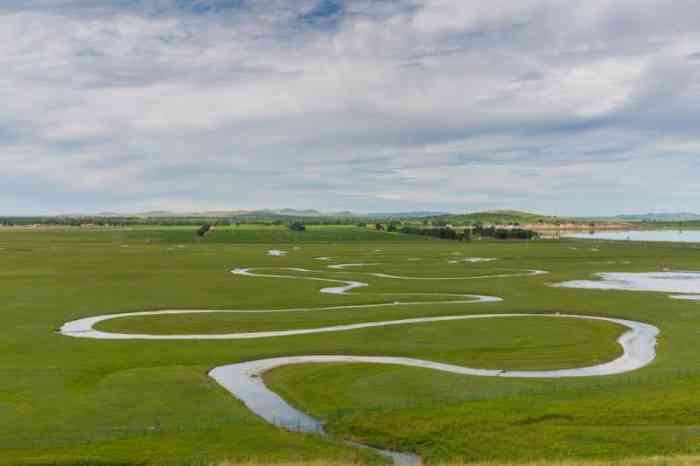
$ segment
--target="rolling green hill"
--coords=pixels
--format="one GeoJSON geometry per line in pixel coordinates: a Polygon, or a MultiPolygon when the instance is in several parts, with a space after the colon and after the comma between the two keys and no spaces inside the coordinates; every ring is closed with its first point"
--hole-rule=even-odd
{"type": "Polygon", "coordinates": [[[499,224],[522,223],[549,223],[565,221],[573,221],[568,219],[515,210],[498,210],[492,211],[448,215],[440,218],[448,223],[458,224],[473,223],[492,223],[499,224]]]}

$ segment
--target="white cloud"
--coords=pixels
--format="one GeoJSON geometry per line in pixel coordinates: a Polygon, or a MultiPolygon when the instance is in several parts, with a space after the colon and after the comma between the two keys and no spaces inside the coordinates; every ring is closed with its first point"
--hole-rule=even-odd
{"type": "Polygon", "coordinates": [[[432,208],[465,209],[515,207],[566,213],[610,213],[620,210],[649,210],[643,179],[653,175],[666,209],[692,210],[700,198],[675,192],[692,188],[700,140],[694,127],[700,105],[700,62],[692,58],[699,52],[700,22],[694,1],[662,2],[653,0],[529,1],[404,0],[392,2],[344,1],[324,17],[317,0],[238,2],[224,0],[121,2],[45,0],[4,3],[0,8],[0,164],[0,180],[7,188],[0,200],[0,210],[17,213],[168,207],[178,202],[191,208],[285,206],[359,210],[432,208]]]}

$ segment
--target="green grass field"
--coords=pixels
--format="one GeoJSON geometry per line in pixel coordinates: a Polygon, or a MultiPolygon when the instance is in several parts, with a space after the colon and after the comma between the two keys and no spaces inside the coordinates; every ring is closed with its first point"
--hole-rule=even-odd
{"type": "Polygon", "coordinates": [[[662,455],[700,454],[700,302],[670,300],[666,294],[552,288],[546,284],[591,277],[595,272],[616,271],[700,270],[699,245],[558,241],[457,243],[350,227],[313,227],[301,234],[277,227],[226,227],[199,239],[189,228],[82,229],[0,229],[0,421],[0,463],[69,465],[222,464],[227,461],[381,463],[387,460],[343,444],[339,438],[420,454],[427,463],[550,460],[605,460],[662,455]],[[265,357],[312,354],[341,354],[405,356],[486,368],[545,369],[585,366],[614,358],[621,351],[615,341],[622,329],[610,323],[536,318],[517,318],[418,324],[309,335],[235,341],[105,341],[69,338],[55,333],[64,321],[100,314],[165,309],[277,309],[379,303],[399,299],[399,293],[425,293],[411,300],[432,301],[435,293],[467,293],[501,296],[503,303],[436,304],[296,313],[189,315],[116,319],[99,325],[102,330],[163,334],[292,329],[427,316],[492,313],[571,313],[629,318],[654,324],[661,329],[657,360],[644,369],[618,376],[572,379],[497,379],[461,376],[414,368],[356,364],[303,365],[278,368],[265,376],[269,385],[296,406],[326,421],[332,438],[286,432],[259,419],[206,375],[211,367],[265,357]],[[236,267],[301,267],[315,270],[311,276],[365,281],[371,285],[341,297],[318,293],[328,282],[234,276],[229,271],[236,267]],[[459,277],[507,273],[521,269],[547,269],[549,275],[469,280],[402,281],[367,275],[371,272],[423,277],[459,277]],[[376,264],[358,269],[332,270],[319,257],[328,256],[338,261],[376,264]],[[494,262],[449,264],[459,256],[499,258],[494,262]],[[271,248],[289,251],[283,258],[265,255],[271,248]]]}

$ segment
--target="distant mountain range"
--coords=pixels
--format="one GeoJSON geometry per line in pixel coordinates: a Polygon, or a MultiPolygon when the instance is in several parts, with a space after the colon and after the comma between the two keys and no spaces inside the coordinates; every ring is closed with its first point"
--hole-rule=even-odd
{"type": "Polygon", "coordinates": [[[379,212],[369,213],[365,215],[371,218],[419,218],[440,217],[454,215],[448,212],[432,211],[408,211],[406,212],[379,212]]]}
{"type": "Polygon", "coordinates": [[[527,212],[510,210],[499,210],[459,214],[442,211],[406,211],[361,213],[350,211],[324,212],[313,209],[242,209],[188,212],[156,211],[150,211],[134,213],[103,212],[96,214],[65,214],[57,217],[75,218],[102,217],[106,218],[125,217],[158,218],[238,218],[242,220],[283,220],[293,218],[334,218],[411,219],[439,217],[452,222],[463,222],[472,221],[505,223],[509,222],[532,223],[540,222],[573,221],[640,222],[658,221],[663,222],[686,221],[700,221],[700,214],[683,212],[669,213],[628,214],[622,215],[594,217],[595,216],[558,217],[527,212]]]}
{"type": "Polygon", "coordinates": [[[95,214],[63,214],[58,217],[103,217],[107,218],[124,217],[163,218],[197,217],[220,218],[238,217],[246,219],[259,218],[292,217],[298,218],[303,217],[314,218],[318,217],[339,218],[357,217],[362,218],[421,218],[451,215],[447,212],[427,211],[387,212],[363,213],[349,211],[325,212],[313,209],[296,209],[285,208],[281,209],[265,209],[257,210],[245,209],[214,211],[181,212],[165,211],[150,211],[134,213],[102,212],[95,214]]]}

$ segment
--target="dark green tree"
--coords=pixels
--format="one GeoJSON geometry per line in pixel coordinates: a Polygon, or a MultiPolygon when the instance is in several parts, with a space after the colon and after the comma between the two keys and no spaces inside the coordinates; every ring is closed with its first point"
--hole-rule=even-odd
{"type": "Polygon", "coordinates": [[[209,224],[203,224],[197,231],[197,235],[201,237],[205,236],[211,229],[211,225],[209,224]]]}

